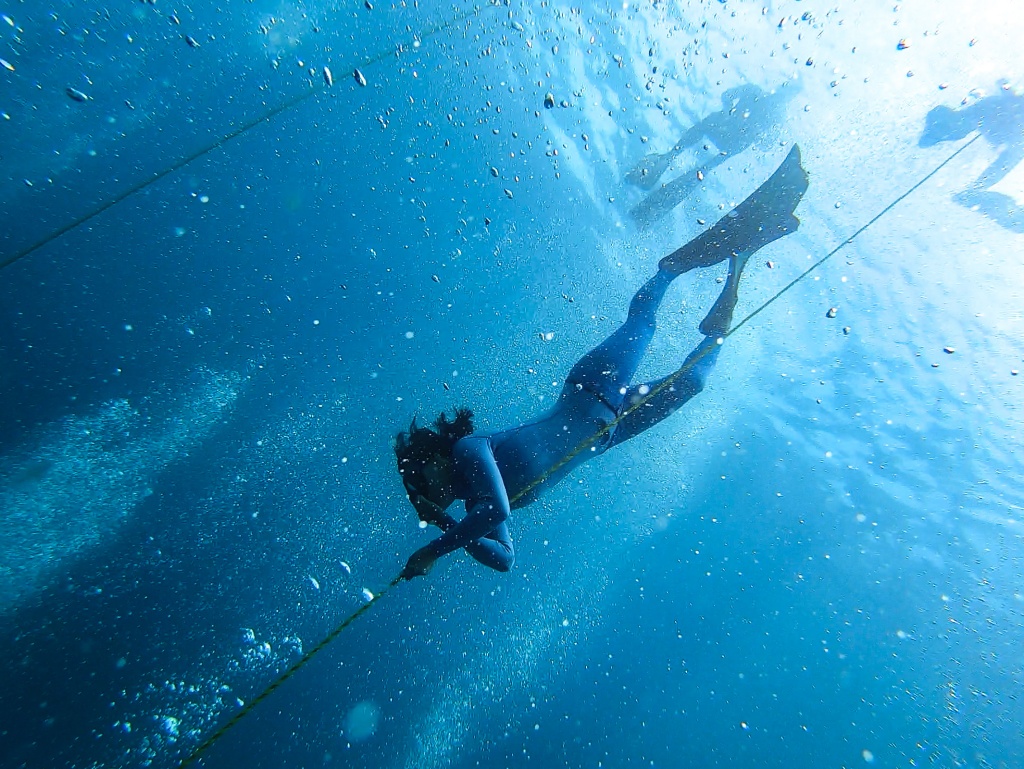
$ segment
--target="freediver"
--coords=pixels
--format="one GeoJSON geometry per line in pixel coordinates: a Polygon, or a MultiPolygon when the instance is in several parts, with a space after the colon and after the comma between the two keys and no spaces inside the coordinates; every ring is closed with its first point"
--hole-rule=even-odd
{"type": "Polygon", "coordinates": [[[721,96],[722,109],[710,114],[688,129],[675,145],[665,153],[653,153],[646,156],[626,175],[626,181],[645,190],[652,190],[676,158],[690,147],[696,147],[707,138],[718,152],[697,168],[686,171],[677,178],[655,189],[629,212],[639,228],[646,228],[667,214],[686,198],[697,184],[712,170],[730,157],[738,154],[749,148],[767,149],[773,128],[780,122],[783,109],[793,93],[779,90],[768,93],[752,83],[725,90],[721,96]]]}
{"type": "Polygon", "coordinates": [[[411,555],[399,578],[406,580],[427,574],[439,558],[463,547],[475,560],[498,571],[509,571],[514,562],[514,549],[506,522],[512,510],[528,505],[583,462],[642,433],[677,410],[702,390],[732,322],[742,270],[750,257],[762,247],[795,231],[800,223],[794,212],[809,184],[795,145],[773,175],[742,203],[695,239],[660,260],[657,272],[632,297],[626,321],[603,342],[572,366],[555,407],[537,420],[489,434],[474,434],[471,410],[458,408],[452,420],[442,413],[430,428],[412,423],[408,431],[399,433],[395,445],[396,463],[409,499],[422,522],[438,527],[443,534],[411,555]],[[728,259],[728,276],[720,296],[699,326],[704,338],[674,375],[642,385],[631,382],[656,329],[656,312],[673,279],[691,270],[715,265],[728,259]],[[459,521],[446,511],[456,499],[465,500],[466,515],[459,521]]]}
{"type": "Polygon", "coordinates": [[[920,147],[931,147],[941,142],[962,139],[975,130],[998,151],[998,156],[966,190],[953,194],[953,199],[962,206],[979,211],[1004,228],[1024,234],[1024,213],[1014,197],[990,189],[1004,179],[1024,158],[1024,94],[1009,88],[1007,84],[1002,84],[996,94],[984,97],[957,110],[943,105],[932,108],[927,114],[924,130],[918,142],[920,147]]]}

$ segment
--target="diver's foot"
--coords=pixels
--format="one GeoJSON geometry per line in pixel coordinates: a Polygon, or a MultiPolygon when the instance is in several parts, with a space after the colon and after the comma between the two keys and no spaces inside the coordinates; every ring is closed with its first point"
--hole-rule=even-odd
{"type": "Polygon", "coordinates": [[[800,223],[794,212],[808,186],[808,177],[802,166],[799,147],[795,144],[787,157],[769,179],[739,205],[702,234],[659,262],[659,268],[674,275],[679,275],[696,268],[711,266],[739,254],[751,255],[764,246],[798,229],[800,223]]]}
{"type": "Polygon", "coordinates": [[[738,290],[742,272],[751,254],[738,253],[733,255],[730,259],[729,273],[723,290],[708,314],[702,321],[699,326],[700,331],[704,336],[717,338],[726,336],[731,328],[733,315],[738,299],[738,290]]]}

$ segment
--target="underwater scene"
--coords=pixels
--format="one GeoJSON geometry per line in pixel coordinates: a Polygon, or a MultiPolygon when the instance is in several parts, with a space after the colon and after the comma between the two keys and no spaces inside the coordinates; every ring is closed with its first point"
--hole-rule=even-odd
{"type": "Polygon", "coordinates": [[[1019,769],[1024,763],[1024,62],[1024,10],[1018,2],[753,0],[476,0],[237,0],[233,2],[6,0],[0,21],[0,767],[506,768],[1019,769]]]}

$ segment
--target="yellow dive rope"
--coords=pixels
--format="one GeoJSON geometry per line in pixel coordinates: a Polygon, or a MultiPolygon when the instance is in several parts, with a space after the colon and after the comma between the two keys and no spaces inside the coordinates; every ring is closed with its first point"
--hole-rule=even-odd
{"type": "MultiPolygon", "coordinates": [[[[115,197],[99,205],[94,209],[52,232],[40,240],[11,255],[0,258],[0,270],[29,255],[68,232],[89,221],[122,201],[199,158],[224,145],[255,127],[323,92],[333,86],[333,76],[329,68],[324,67],[322,81],[300,94],[214,140],[195,152],[178,160],[160,171],[148,176],[115,197]]],[[[477,7],[443,23],[422,29],[413,39],[419,41],[426,40],[479,14],[490,5],[477,7]]],[[[359,66],[366,68],[404,49],[402,45],[397,49],[390,49],[362,62],[359,66]]],[[[362,85],[367,84],[359,68],[355,68],[353,72],[356,80],[362,85]]]]}
{"type": "MultiPolygon", "coordinates": [[[[404,580],[399,574],[387,586],[347,617],[319,643],[308,651],[256,697],[244,705],[240,710],[199,745],[179,766],[184,767],[192,764],[212,745],[314,657],[393,588],[404,580]]],[[[602,439],[624,419],[646,404],[659,393],[671,386],[707,354],[711,347],[706,347],[657,385],[642,398],[625,410],[607,425],[582,442],[544,473],[510,498],[510,506],[541,485],[561,468],[602,439]]],[[[884,208],[864,225],[748,315],[718,340],[719,345],[817,269],[930,179],[980,137],[976,135],[956,150],[929,173],[884,208]]]]}

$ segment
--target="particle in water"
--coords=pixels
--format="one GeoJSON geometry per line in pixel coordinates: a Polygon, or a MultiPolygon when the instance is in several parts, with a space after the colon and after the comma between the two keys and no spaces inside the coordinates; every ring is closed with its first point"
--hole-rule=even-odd
{"type": "Polygon", "coordinates": [[[544,98],[543,104],[546,109],[552,109],[555,105],[555,96],[551,93],[547,93],[544,98]]]}
{"type": "Polygon", "coordinates": [[[179,734],[180,719],[172,716],[165,716],[161,719],[161,723],[164,733],[173,738],[177,738],[179,734]]]}
{"type": "Polygon", "coordinates": [[[188,35],[184,35],[184,38],[189,47],[194,48],[199,48],[200,46],[198,42],[195,39],[188,35]]]}
{"type": "Polygon", "coordinates": [[[897,45],[897,50],[904,50],[910,47],[910,42],[906,39],[900,39],[897,45]]]}
{"type": "Polygon", "coordinates": [[[948,346],[947,346],[943,348],[943,350],[946,354],[952,354],[955,352],[955,348],[948,346]]]}
{"type": "Polygon", "coordinates": [[[366,700],[355,705],[346,715],[344,723],[344,733],[350,742],[361,742],[371,737],[376,731],[380,721],[381,712],[380,707],[370,700],[366,700]]]}
{"type": "Polygon", "coordinates": [[[365,77],[359,69],[355,69],[353,73],[353,77],[359,85],[364,87],[367,86],[367,81],[365,77]]]}
{"type": "Polygon", "coordinates": [[[4,59],[0,59],[0,66],[2,66],[6,69],[11,72],[15,71],[15,67],[4,59]]]}
{"type": "Polygon", "coordinates": [[[844,335],[849,335],[851,329],[849,326],[845,326],[844,328],[843,326],[843,331],[844,335]]]}
{"type": "Polygon", "coordinates": [[[66,92],[67,96],[73,100],[81,103],[85,102],[90,98],[85,93],[77,89],[71,87],[67,87],[66,92]]]}
{"type": "Polygon", "coordinates": [[[320,584],[312,575],[307,575],[308,580],[313,588],[318,591],[320,590],[320,584]]]}
{"type": "Polygon", "coordinates": [[[496,178],[499,176],[499,172],[497,168],[495,167],[491,167],[490,170],[491,175],[496,178]]]}
{"type": "Polygon", "coordinates": [[[333,77],[329,67],[324,66],[323,71],[323,77],[326,85],[329,87],[333,86],[333,77]]]}
{"type": "Polygon", "coordinates": [[[341,562],[340,565],[341,569],[347,574],[345,575],[351,575],[351,567],[345,562],[341,562]]]}
{"type": "Polygon", "coordinates": [[[505,188],[504,192],[508,199],[513,199],[513,192],[509,189],[505,188]]]}
{"type": "Polygon", "coordinates": [[[826,317],[831,319],[837,317],[838,308],[834,307],[830,307],[826,313],[826,317]]]}
{"type": "Polygon", "coordinates": [[[369,602],[374,600],[374,594],[369,590],[363,587],[362,592],[362,596],[365,601],[369,602]]]}

